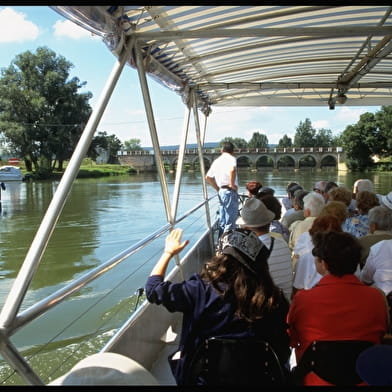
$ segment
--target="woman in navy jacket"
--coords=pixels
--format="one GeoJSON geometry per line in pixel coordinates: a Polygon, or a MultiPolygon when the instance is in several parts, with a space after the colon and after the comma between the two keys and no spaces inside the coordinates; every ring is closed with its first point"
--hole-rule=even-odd
{"type": "Polygon", "coordinates": [[[175,229],[167,236],[164,252],[149,276],[146,285],[147,299],[152,303],[165,306],[170,312],[183,312],[183,323],[178,351],[169,357],[169,362],[178,385],[184,385],[191,360],[197,348],[205,339],[213,336],[242,338],[253,337],[270,342],[283,366],[287,363],[290,353],[286,320],[289,304],[282,292],[273,282],[268,270],[268,250],[253,232],[238,229],[224,233],[220,239],[218,253],[208,261],[200,274],[195,274],[181,283],[163,281],[167,266],[172,256],[179,253],[187,245],[188,241],[181,242],[182,229],[175,229]]]}

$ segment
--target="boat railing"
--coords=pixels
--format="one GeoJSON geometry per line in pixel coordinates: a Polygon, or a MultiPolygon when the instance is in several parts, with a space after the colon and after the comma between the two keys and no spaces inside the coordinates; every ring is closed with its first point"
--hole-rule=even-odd
{"type": "MultiPolygon", "coordinates": [[[[83,327],[78,327],[78,323],[83,324],[82,318],[86,317],[87,312],[96,312],[100,323],[90,336],[93,340],[99,335],[96,351],[100,349],[104,344],[136,309],[143,290],[137,295],[133,295],[140,287],[132,287],[133,283],[127,282],[129,289],[129,296],[122,294],[121,298],[128,298],[123,303],[114,306],[124,306],[114,317],[108,317],[108,325],[104,326],[106,315],[113,312],[113,303],[104,310],[99,302],[107,302],[109,294],[116,297],[115,290],[125,290],[122,288],[112,287],[106,281],[107,288],[98,290],[94,288],[97,309],[93,310],[94,304],[89,303],[86,309],[79,309],[76,313],[74,304],[73,309],[74,315],[69,314],[69,326],[60,325],[60,332],[53,331],[54,336],[47,338],[48,343],[43,341],[34,347],[28,346],[23,347],[23,343],[18,343],[18,351],[25,353],[19,356],[13,350],[7,352],[7,341],[20,330],[28,328],[39,329],[39,325],[49,318],[53,308],[67,308],[68,300],[75,301],[89,292],[89,285],[111,272],[122,276],[126,270],[130,276],[134,273],[139,273],[141,268],[145,281],[152,268],[151,264],[157,260],[164,245],[164,241],[157,241],[169,231],[173,226],[181,224],[189,224],[184,230],[184,234],[191,242],[196,242],[201,233],[210,229],[203,218],[205,214],[204,208],[207,204],[212,211],[216,211],[217,197],[216,195],[200,202],[177,218],[173,224],[167,223],[152,233],[111,258],[103,262],[48,296],[19,312],[7,329],[3,329],[0,335],[1,344],[0,349],[2,355],[9,363],[10,367],[5,363],[0,366],[0,383],[7,384],[20,383],[19,375],[12,369],[22,369],[27,362],[34,369],[35,356],[39,357],[53,346],[57,340],[66,340],[77,341],[84,336],[83,327]],[[131,271],[119,266],[125,261],[129,263],[131,271]],[[71,332],[65,331],[68,326],[71,332]],[[116,317],[122,320],[114,321],[116,317]]],[[[44,384],[51,381],[68,370],[78,360],[89,354],[89,350],[80,350],[75,346],[70,357],[65,358],[58,363],[54,364],[52,369],[47,369],[48,373],[31,376],[27,382],[37,384],[39,379],[44,384]]],[[[178,258],[173,268],[180,265],[178,258]]],[[[107,279],[113,284],[114,279],[107,279]]]]}

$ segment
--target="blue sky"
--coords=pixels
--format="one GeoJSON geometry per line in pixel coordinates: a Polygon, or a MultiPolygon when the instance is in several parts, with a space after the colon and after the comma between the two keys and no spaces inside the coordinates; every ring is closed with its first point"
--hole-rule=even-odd
{"type": "MultiPolygon", "coordinates": [[[[48,6],[0,6],[0,68],[8,67],[15,56],[27,50],[35,52],[38,47],[45,46],[63,56],[75,66],[71,70],[71,76],[87,82],[85,89],[92,92],[93,96],[89,103],[93,108],[115,62],[115,58],[102,41],[64,18],[48,6]]],[[[327,107],[301,107],[214,108],[207,121],[206,142],[216,142],[228,136],[239,137],[249,140],[254,132],[266,134],[270,143],[278,143],[279,139],[285,134],[292,138],[299,123],[309,117],[314,129],[324,128],[331,129],[334,136],[343,131],[347,125],[355,124],[363,112],[377,112],[381,107],[356,107],[342,106],[330,111],[327,107]]],[[[123,142],[132,138],[140,138],[142,146],[152,146],[147,123],[136,70],[126,67],[114,92],[110,103],[98,127],[98,131],[106,131],[109,135],[114,134],[123,142]]],[[[185,108],[179,96],[148,78],[158,133],[161,146],[179,144],[181,138],[185,108]]],[[[194,131],[192,127],[188,137],[188,143],[195,143],[194,131]]]]}

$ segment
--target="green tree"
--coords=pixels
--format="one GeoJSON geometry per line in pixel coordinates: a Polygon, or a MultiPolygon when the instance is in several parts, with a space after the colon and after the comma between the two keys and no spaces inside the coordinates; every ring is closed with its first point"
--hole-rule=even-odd
{"type": "Polygon", "coordinates": [[[106,131],[100,131],[97,136],[94,137],[91,144],[87,155],[91,158],[95,160],[99,154],[100,149],[108,151],[109,156],[108,163],[117,163],[117,152],[122,148],[122,144],[118,137],[113,134],[109,136],[106,131]]]}
{"type": "Polygon", "coordinates": [[[220,141],[219,146],[222,147],[223,143],[228,142],[229,142],[233,143],[234,147],[238,149],[245,148],[249,147],[248,146],[248,144],[246,140],[242,138],[225,137],[225,138],[220,141]]]}
{"type": "Polygon", "coordinates": [[[247,147],[252,148],[267,148],[269,144],[267,136],[265,134],[261,134],[258,132],[254,132],[251,139],[249,141],[247,147]]]}
{"type": "Polygon", "coordinates": [[[141,140],[137,138],[134,138],[124,141],[124,146],[126,150],[131,151],[142,151],[143,149],[141,146],[141,140]]]}
{"type": "Polygon", "coordinates": [[[16,56],[9,67],[1,71],[0,86],[0,130],[3,134],[12,151],[18,154],[25,161],[26,169],[30,171],[34,168],[35,172],[46,171],[51,172],[57,160],[60,170],[64,160],[69,158],[80,137],[83,127],[91,113],[91,108],[88,102],[92,96],[91,92],[83,93],[77,91],[86,84],[75,77],[70,79],[70,68],[74,66],[62,56],[57,56],[55,52],[45,47],[39,47],[35,53],[27,51],[16,56]]]}
{"type": "Polygon", "coordinates": [[[360,116],[360,120],[354,125],[349,125],[343,132],[339,139],[346,153],[346,159],[348,167],[353,170],[363,170],[373,165],[373,161],[371,157],[375,151],[378,138],[377,134],[378,132],[374,113],[365,113],[360,116]]]}
{"type": "Polygon", "coordinates": [[[312,126],[310,119],[306,118],[304,122],[300,121],[299,125],[297,126],[296,131],[294,138],[294,146],[297,147],[314,147],[316,142],[315,135],[316,137],[316,131],[312,126]]]}
{"type": "Polygon", "coordinates": [[[374,152],[381,157],[388,157],[392,155],[392,106],[382,106],[380,111],[378,111],[375,115],[377,130],[376,135],[377,139],[377,147],[374,152]]]}
{"type": "Polygon", "coordinates": [[[292,139],[285,134],[279,141],[278,143],[278,147],[281,148],[292,147],[293,143],[292,144],[292,139]]]}
{"type": "Polygon", "coordinates": [[[334,140],[331,129],[323,129],[323,128],[318,130],[315,136],[315,146],[320,147],[329,147],[333,145],[333,140],[334,140]]]}

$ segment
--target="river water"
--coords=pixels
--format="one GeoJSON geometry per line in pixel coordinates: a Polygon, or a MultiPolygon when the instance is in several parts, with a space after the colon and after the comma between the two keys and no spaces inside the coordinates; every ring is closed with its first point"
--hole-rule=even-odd
{"type": "MultiPolygon", "coordinates": [[[[137,175],[77,180],[72,189],[57,226],[22,306],[23,309],[59,289],[66,283],[107,260],[147,236],[166,223],[158,175],[151,173],[142,173],[137,175]]],[[[82,303],[94,305],[99,292],[104,299],[109,286],[127,279],[114,295],[115,306],[110,305],[110,311],[97,317],[84,312],[80,315],[78,324],[70,327],[66,333],[59,330],[55,335],[50,346],[45,347],[40,358],[34,365],[47,368],[48,356],[53,360],[49,353],[55,349],[65,358],[75,355],[71,347],[86,341],[87,331],[92,329],[97,333],[85,350],[92,352],[108,338],[110,334],[131,312],[135,303],[134,294],[138,287],[143,287],[147,276],[159,255],[155,250],[148,250],[141,264],[141,257],[107,279],[105,284],[99,282],[81,292],[59,312],[49,315],[13,337],[15,343],[27,355],[47,339],[49,332],[66,323],[70,317],[76,314],[82,303]],[[125,303],[126,307],[119,310],[119,305],[125,303]],[[106,321],[105,328],[99,328],[106,321]]],[[[37,182],[9,183],[1,195],[2,209],[0,215],[0,306],[2,306],[58,183],[59,182],[37,182]]],[[[252,172],[246,169],[240,169],[239,174],[240,193],[245,193],[245,183],[255,179],[275,189],[277,195],[284,195],[287,183],[295,180],[306,189],[311,190],[315,181],[330,180],[350,188],[357,178],[369,178],[374,182],[376,193],[385,194],[392,190],[392,177],[390,173],[358,173],[340,172],[330,169],[315,172],[311,169],[298,171],[264,171],[252,172]]],[[[186,173],[181,186],[181,196],[178,207],[180,216],[202,200],[201,176],[196,173],[186,173]]],[[[2,372],[0,381],[6,384],[19,382],[5,376],[8,372],[2,372]]],[[[173,190],[174,174],[167,173],[170,194],[173,190]]],[[[55,368],[49,377],[46,382],[56,376],[55,368]]],[[[212,188],[208,188],[209,193],[213,194],[212,188]]],[[[185,239],[188,233],[184,228],[185,239]]]]}

